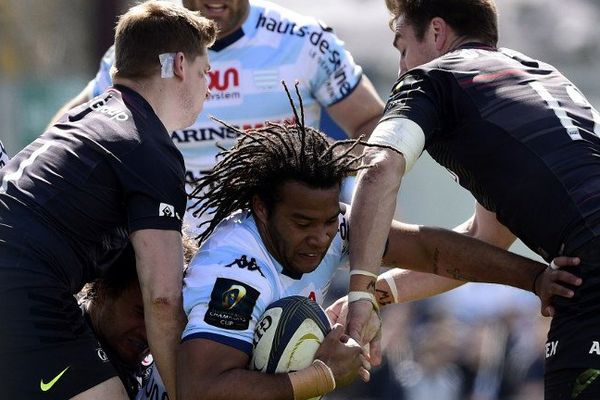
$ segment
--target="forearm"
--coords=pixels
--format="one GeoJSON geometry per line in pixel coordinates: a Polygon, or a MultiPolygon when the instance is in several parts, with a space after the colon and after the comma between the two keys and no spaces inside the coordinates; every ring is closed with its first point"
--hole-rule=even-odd
{"type": "Polygon", "coordinates": [[[145,229],[133,232],[130,237],[136,254],[136,264],[144,306],[144,313],[149,346],[167,391],[172,398],[176,398],[175,378],[176,374],[176,352],[185,321],[185,317],[182,305],[182,284],[183,254],[181,236],[178,231],[145,229]]]}
{"type": "Polygon", "coordinates": [[[398,268],[394,268],[387,271],[379,276],[376,282],[376,298],[380,306],[396,303],[403,303],[420,300],[449,291],[465,283],[465,282],[422,272],[406,270],[398,268]]]}
{"type": "MultiPolygon", "coordinates": [[[[335,389],[335,381],[331,372],[326,372],[327,368],[323,362],[316,361],[312,364],[301,370],[288,373],[269,374],[240,368],[234,368],[224,371],[217,375],[199,375],[184,367],[179,368],[179,383],[178,392],[181,400],[260,400],[264,399],[275,400],[304,400],[324,395],[335,389]]],[[[184,362],[186,355],[180,355],[184,362]]]]}
{"type": "Polygon", "coordinates": [[[281,400],[294,400],[292,386],[288,374],[265,374],[260,372],[237,368],[224,372],[209,379],[200,378],[181,370],[179,389],[179,400],[260,400],[264,399],[281,400]]]}
{"type": "Polygon", "coordinates": [[[531,290],[535,277],[546,265],[501,249],[470,237],[439,228],[421,227],[418,233],[424,238],[420,241],[426,246],[426,255],[420,264],[402,265],[408,268],[462,281],[496,283],[508,285],[526,290],[531,290]]]}
{"type": "Polygon", "coordinates": [[[176,358],[177,350],[180,340],[182,331],[185,325],[185,316],[181,302],[181,297],[177,300],[166,302],[157,301],[152,304],[145,304],[145,318],[148,343],[167,392],[174,400],[176,397],[176,358]]]}
{"type": "MultiPolygon", "coordinates": [[[[351,224],[350,245],[350,264],[351,270],[362,270],[377,274],[380,266],[386,241],[390,230],[390,225],[395,211],[396,199],[405,165],[400,155],[381,152],[365,159],[365,163],[374,165],[359,174],[350,217],[351,224]]],[[[365,287],[373,281],[362,275],[352,275],[350,281],[350,290],[364,291],[369,288],[365,287]]]]}

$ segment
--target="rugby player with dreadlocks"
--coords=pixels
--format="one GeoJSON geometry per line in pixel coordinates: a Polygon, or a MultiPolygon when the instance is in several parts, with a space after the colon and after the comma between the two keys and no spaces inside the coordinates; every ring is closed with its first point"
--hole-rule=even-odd
{"type": "MultiPolygon", "coordinates": [[[[248,369],[256,322],[269,304],[285,296],[302,295],[321,303],[336,270],[346,259],[349,227],[345,206],[339,203],[340,185],[343,178],[359,169],[359,158],[350,153],[353,147],[362,142],[358,140],[330,143],[322,133],[305,126],[301,98],[299,116],[288,92],[297,121],[293,126],[269,123],[264,128],[243,132],[232,149],[223,152],[221,159],[211,173],[201,178],[192,196],[196,199],[193,212],[213,214],[199,238],[201,245],[184,278],[184,306],[188,319],[178,356],[178,393],[182,399],[305,399],[326,394],[336,387],[347,384],[359,374],[368,381],[368,370],[360,350],[346,344],[339,325],[328,336],[317,352],[315,363],[303,370],[286,374],[264,374],[248,369]],[[233,287],[246,294],[225,305],[222,300],[233,287]]],[[[520,268],[530,271],[543,271],[546,266],[449,231],[393,223],[385,259],[386,264],[425,269],[436,262],[441,269],[460,262],[466,268],[520,268]],[[472,248],[469,259],[458,259],[454,248],[472,248]]],[[[375,308],[391,300],[404,301],[434,294],[457,286],[463,282],[428,274],[409,272],[394,282],[394,276],[377,281],[382,294],[378,302],[371,298],[375,308]],[[392,295],[398,286],[402,291],[392,295]]],[[[523,279],[521,288],[531,290],[531,280],[523,279]]],[[[537,285],[546,295],[553,289],[537,285]]]]}

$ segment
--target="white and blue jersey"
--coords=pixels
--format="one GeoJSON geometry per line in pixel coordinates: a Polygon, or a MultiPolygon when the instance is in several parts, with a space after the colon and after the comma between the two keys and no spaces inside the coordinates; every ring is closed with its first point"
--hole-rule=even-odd
{"type": "MultiPolygon", "coordinates": [[[[217,144],[230,148],[238,135],[232,130],[210,119],[214,116],[234,126],[244,129],[260,127],[267,121],[279,122],[294,121],[294,116],[281,83],[283,79],[293,91],[294,81],[298,80],[304,106],[306,125],[319,128],[321,110],[344,99],[357,87],[363,72],[344,47],[344,43],[326,26],[313,17],[304,16],[275,4],[259,0],[252,0],[249,16],[239,30],[216,42],[208,52],[211,69],[209,73],[211,94],[204,106],[204,110],[192,126],[172,133],[172,138],[184,157],[186,166],[186,182],[191,182],[199,178],[202,172],[210,170],[214,165],[219,150],[217,144]]],[[[114,60],[113,48],[107,51],[101,63],[100,70],[92,83],[94,96],[104,91],[111,83],[110,70],[114,60]]]]}
{"type": "Polygon", "coordinates": [[[184,309],[188,318],[188,322],[182,336],[183,340],[198,338],[209,339],[233,347],[251,355],[253,335],[256,323],[269,305],[280,298],[293,295],[307,296],[321,304],[328,289],[332,278],[338,267],[347,261],[347,219],[340,214],[340,228],[322,261],[312,273],[294,275],[286,272],[278,261],[270,254],[262,241],[253,216],[246,212],[238,212],[219,224],[208,240],[202,246],[192,261],[184,279],[183,295],[184,309]]]}

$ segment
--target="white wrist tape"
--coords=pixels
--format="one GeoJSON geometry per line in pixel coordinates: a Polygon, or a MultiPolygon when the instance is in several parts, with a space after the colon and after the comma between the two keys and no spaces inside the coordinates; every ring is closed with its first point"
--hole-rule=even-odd
{"type": "Polygon", "coordinates": [[[406,118],[392,118],[379,123],[373,131],[369,138],[368,143],[390,146],[402,153],[405,159],[405,175],[410,170],[423,151],[425,143],[425,135],[421,127],[413,121],[406,118]]]}
{"type": "Polygon", "coordinates": [[[370,277],[376,279],[378,278],[378,275],[369,271],[357,269],[355,269],[350,271],[350,276],[357,275],[362,275],[370,277]]]}
{"type": "Polygon", "coordinates": [[[372,293],[368,292],[360,291],[350,291],[348,294],[348,303],[350,303],[361,300],[367,300],[371,302],[375,310],[379,311],[379,305],[375,298],[375,297],[372,293]]]}
{"type": "Polygon", "coordinates": [[[549,268],[553,270],[558,270],[559,268],[554,261],[553,259],[549,265],[549,268]]]}
{"type": "Polygon", "coordinates": [[[389,285],[391,293],[393,300],[394,303],[398,303],[398,292],[396,284],[394,278],[388,274],[383,274],[381,275],[389,285]]]}

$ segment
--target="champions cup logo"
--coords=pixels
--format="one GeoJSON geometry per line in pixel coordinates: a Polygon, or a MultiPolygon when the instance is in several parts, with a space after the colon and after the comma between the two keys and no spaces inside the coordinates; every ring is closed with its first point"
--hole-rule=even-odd
{"type": "Polygon", "coordinates": [[[227,310],[231,309],[237,305],[246,295],[246,290],[243,286],[239,285],[232,285],[229,289],[223,293],[222,298],[222,303],[223,307],[227,310]]]}

